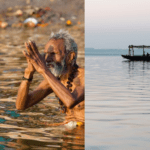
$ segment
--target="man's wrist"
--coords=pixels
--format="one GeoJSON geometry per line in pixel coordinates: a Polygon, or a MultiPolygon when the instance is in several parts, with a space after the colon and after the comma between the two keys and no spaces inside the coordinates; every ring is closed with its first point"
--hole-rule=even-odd
{"type": "Polygon", "coordinates": [[[34,72],[30,72],[27,70],[25,70],[24,77],[25,78],[29,79],[33,78],[33,76],[34,72]]]}
{"type": "Polygon", "coordinates": [[[42,73],[40,74],[44,76],[48,71],[49,73],[49,69],[48,68],[44,68],[41,72],[42,73]]]}
{"type": "Polygon", "coordinates": [[[22,80],[25,80],[31,82],[33,78],[26,78],[23,76],[22,80]]]}

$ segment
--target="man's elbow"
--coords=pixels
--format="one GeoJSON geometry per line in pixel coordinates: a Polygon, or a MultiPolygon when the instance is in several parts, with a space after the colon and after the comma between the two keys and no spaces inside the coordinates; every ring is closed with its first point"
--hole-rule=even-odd
{"type": "Polygon", "coordinates": [[[25,107],[16,105],[16,109],[19,110],[25,110],[26,108],[25,107]]]}
{"type": "Polygon", "coordinates": [[[71,109],[74,104],[74,100],[71,101],[66,104],[66,107],[70,109],[70,107],[71,109]]]}

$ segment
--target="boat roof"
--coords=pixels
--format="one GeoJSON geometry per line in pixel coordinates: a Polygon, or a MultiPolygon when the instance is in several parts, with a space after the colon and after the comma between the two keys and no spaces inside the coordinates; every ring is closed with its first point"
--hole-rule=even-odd
{"type": "Polygon", "coordinates": [[[135,45],[129,45],[128,48],[150,48],[150,46],[142,45],[137,45],[139,46],[135,45]]]}

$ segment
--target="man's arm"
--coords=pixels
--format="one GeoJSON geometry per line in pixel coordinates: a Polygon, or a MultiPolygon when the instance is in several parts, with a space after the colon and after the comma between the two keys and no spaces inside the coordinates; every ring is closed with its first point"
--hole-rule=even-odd
{"type": "MultiPolygon", "coordinates": [[[[23,110],[34,105],[35,104],[36,104],[44,98],[49,94],[52,92],[52,91],[47,82],[45,81],[41,82],[41,84],[34,90],[36,91],[34,91],[29,94],[29,90],[30,82],[27,80],[23,80],[21,83],[20,88],[19,86],[18,94],[16,102],[16,108],[19,110],[23,110]]],[[[25,72],[24,77],[28,79],[34,78],[33,77],[33,75],[35,71],[35,69],[31,63],[30,63],[29,59],[28,60],[27,58],[28,66],[25,70],[25,72]]],[[[27,49],[27,45],[25,43],[25,45],[27,49]]]]}
{"type": "MultiPolygon", "coordinates": [[[[84,96],[84,88],[83,84],[81,87],[81,85],[77,87],[76,86],[77,97],[76,95],[71,93],[54,75],[50,72],[45,63],[43,59],[39,53],[37,48],[34,42],[29,42],[28,49],[27,47],[28,52],[27,54],[24,50],[23,53],[27,59],[29,59],[36,70],[36,71],[40,73],[48,83],[51,88],[53,91],[59,98],[64,104],[66,107],[70,108],[78,101],[79,101],[83,100],[84,96]]],[[[80,74],[79,76],[83,76],[82,77],[84,81],[84,76],[80,74]]]]}
{"type": "Polygon", "coordinates": [[[18,94],[16,102],[16,108],[19,110],[24,110],[36,104],[42,100],[44,98],[51,93],[52,93],[52,91],[49,87],[49,86],[45,80],[40,83],[40,84],[33,92],[29,93],[29,85],[30,85],[29,81],[25,80],[21,82],[21,84],[18,91],[18,94]]]}
{"type": "Polygon", "coordinates": [[[66,107],[71,108],[75,106],[77,104],[84,100],[84,85],[85,87],[84,82],[84,69],[79,69],[81,70],[77,73],[79,74],[76,78],[79,82],[80,83],[76,83],[76,82],[74,79],[73,83],[75,87],[74,91],[72,92],[74,93],[70,93],[70,91],[60,82],[50,73],[52,72],[46,71],[45,70],[42,74],[45,79],[49,84],[49,85],[52,89],[54,92],[64,104],[66,107]]]}
{"type": "Polygon", "coordinates": [[[75,99],[74,103],[70,106],[72,108],[73,107],[85,99],[85,90],[84,75],[84,69],[82,69],[83,71],[79,73],[81,73],[80,76],[81,77],[79,77],[76,79],[75,79],[74,83],[76,87],[73,92],[72,94],[75,99]],[[80,85],[77,83],[80,82],[80,85]]]}

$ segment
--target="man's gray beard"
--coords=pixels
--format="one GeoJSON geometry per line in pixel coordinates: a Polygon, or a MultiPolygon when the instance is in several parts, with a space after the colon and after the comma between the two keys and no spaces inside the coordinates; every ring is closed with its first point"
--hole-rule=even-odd
{"type": "Polygon", "coordinates": [[[60,77],[61,76],[63,71],[65,67],[65,60],[66,59],[62,60],[61,65],[58,65],[54,62],[49,63],[55,66],[50,68],[49,69],[54,76],[56,77],[60,77]]]}

